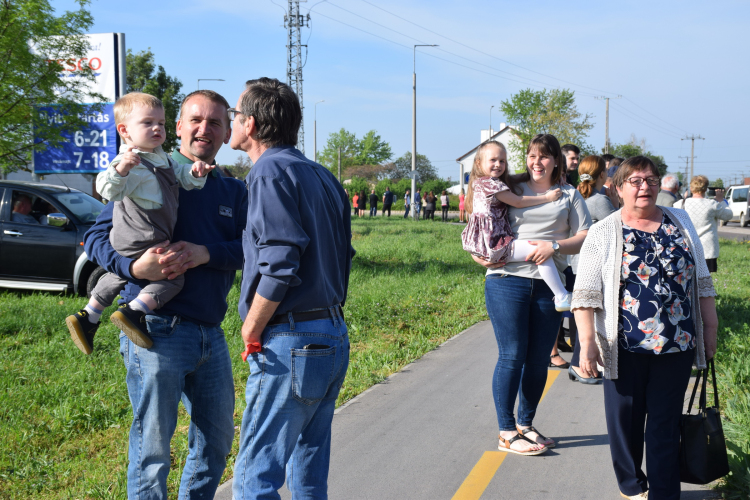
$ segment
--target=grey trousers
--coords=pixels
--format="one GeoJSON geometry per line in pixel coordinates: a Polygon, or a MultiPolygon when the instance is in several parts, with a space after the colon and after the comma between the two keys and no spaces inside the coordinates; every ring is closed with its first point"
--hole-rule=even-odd
{"type": "MultiPolygon", "coordinates": [[[[113,273],[106,273],[99,281],[92,291],[91,296],[99,302],[102,306],[107,307],[112,304],[115,299],[128,282],[128,281],[113,273]]],[[[179,293],[182,289],[184,284],[184,276],[181,275],[172,280],[152,281],[140,291],[149,295],[157,302],[157,309],[160,308],[179,293]]]]}

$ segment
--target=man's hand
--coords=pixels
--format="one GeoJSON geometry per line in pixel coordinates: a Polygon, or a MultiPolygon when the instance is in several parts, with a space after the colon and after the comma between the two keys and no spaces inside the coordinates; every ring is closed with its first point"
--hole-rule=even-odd
{"type": "Polygon", "coordinates": [[[280,302],[276,302],[268,300],[256,293],[253,298],[253,302],[242,326],[241,333],[246,350],[242,353],[243,361],[245,361],[248,354],[255,352],[260,352],[262,332],[273,317],[280,302]]]}
{"type": "Polygon", "coordinates": [[[206,247],[183,241],[177,242],[170,245],[169,241],[165,241],[150,248],[138,259],[131,264],[131,274],[134,278],[152,281],[157,281],[165,279],[174,279],[188,270],[197,266],[207,263],[210,259],[210,255],[206,247]]]}
{"type": "Polygon", "coordinates": [[[202,161],[196,161],[191,168],[191,172],[193,176],[198,178],[202,177],[206,175],[216,167],[214,165],[210,165],[202,161]]]}
{"type": "Polygon", "coordinates": [[[717,188],[715,191],[715,200],[720,203],[724,201],[724,190],[720,188],[717,188]]]}
{"type": "Polygon", "coordinates": [[[210,254],[207,247],[184,241],[179,241],[159,250],[160,255],[159,264],[163,266],[162,273],[166,274],[168,279],[174,279],[178,276],[185,273],[189,269],[208,263],[210,259],[210,254]]]}
{"type": "Polygon", "coordinates": [[[528,243],[537,247],[527,256],[526,261],[531,261],[538,265],[543,263],[554,255],[554,251],[552,247],[552,243],[548,241],[529,241],[528,243]]]}
{"type": "Polygon", "coordinates": [[[471,254],[472,258],[479,264],[489,269],[493,269],[498,268],[505,266],[505,263],[503,262],[496,263],[492,263],[488,260],[484,259],[473,254],[471,254]]]}
{"type": "Polygon", "coordinates": [[[139,155],[133,152],[134,146],[128,146],[128,147],[121,160],[115,167],[115,169],[119,175],[123,177],[127,176],[129,171],[133,168],[141,163],[141,159],[139,155]]]}

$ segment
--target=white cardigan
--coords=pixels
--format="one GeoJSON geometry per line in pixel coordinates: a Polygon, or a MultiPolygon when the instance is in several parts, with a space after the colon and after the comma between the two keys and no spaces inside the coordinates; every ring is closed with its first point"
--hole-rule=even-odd
{"type": "MultiPolygon", "coordinates": [[[[618,352],[619,290],[621,275],[623,244],[621,211],[617,211],[595,225],[589,230],[580,254],[580,261],[575,283],[571,310],[586,308],[594,308],[596,339],[604,365],[604,377],[611,379],[618,379],[618,352]]],[[[695,363],[698,368],[705,368],[706,364],[703,340],[703,324],[701,319],[699,298],[716,296],[711,276],[706,265],[700,240],[686,212],[679,209],[660,207],[672,220],[686,239],[695,263],[691,299],[691,307],[697,345],[695,363]]]]}

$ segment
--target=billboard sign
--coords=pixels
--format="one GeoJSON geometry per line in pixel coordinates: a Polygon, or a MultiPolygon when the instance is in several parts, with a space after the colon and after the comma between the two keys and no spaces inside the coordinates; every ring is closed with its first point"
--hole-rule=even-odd
{"type": "MultiPolygon", "coordinates": [[[[89,66],[94,71],[95,80],[89,83],[89,90],[104,96],[106,100],[101,111],[89,109],[83,117],[87,125],[71,133],[63,134],[63,138],[68,140],[59,148],[48,148],[33,153],[34,174],[87,173],[97,173],[105,170],[111,160],[116,156],[119,142],[115,126],[113,106],[115,101],[122,95],[125,87],[125,39],[123,33],[87,34],[90,46],[87,56],[83,58],[73,58],[58,61],[63,67],[62,78],[79,78],[78,71],[89,66]]],[[[44,120],[60,122],[65,120],[65,115],[61,113],[54,104],[37,106],[36,112],[43,114],[44,120]]]]}

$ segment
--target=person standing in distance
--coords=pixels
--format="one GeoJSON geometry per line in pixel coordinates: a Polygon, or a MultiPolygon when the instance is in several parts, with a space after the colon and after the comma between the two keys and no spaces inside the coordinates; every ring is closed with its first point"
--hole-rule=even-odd
{"type": "MultiPolygon", "coordinates": [[[[129,281],[121,293],[122,302],[132,301],[147,283],[184,274],[185,282],[181,291],[155,313],[145,317],[147,330],[154,342],[150,348],[142,348],[131,342],[124,334],[120,334],[120,350],[126,370],[126,382],[133,415],[129,438],[127,484],[127,498],[132,499],[166,499],[171,460],[170,441],[176,429],[180,400],[190,416],[188,454],[184,464],[178,495],[180,499],[213,498],[225,468],[234,435],[234,387],[229,352],[221,325],[227,309],[226,298],[233,284],[236,271],[243,266],[242,237],[247,209],[247,192],[242,181],[222,176],[216,168],[207,177],[205,186],[199,190],[179,190],[179,205],[172,243],[166,242],[151,248],[136,260],[122,256],[115,251],[110,242],[114,203],[107,204],[95,224],[85,235],[84,248],[90,260],[129,281]]],[[[179,150],[172,152],[171,159],[181,164],[191,164],[200,160],[212,165],[222,144],[229,142],[231,133],[226,100],[215,91],[201,90],[190,94],[183,100],[176,128],[181,141],[179,150]]]]}
{"type": "Polygon", "coordinates": [[[573,144],[566,144],[561,147],[561,149],[565,157],[566,165],[566,181],[570,184],[576,187],[579,181],[578,169],[580,158],[580,149],[573,144]]]}
{"type": "Polygon", "coordinates": [[[384,216],[387,210],[389,218],[391,214],[391,207],[393,202],[394,196],[390,189],[390,187],[386,187],[386,190],[383,196],[383,207],[382,212],[384,216]]]}
{"type": "Polygon", "coordinates": [[[377,213],[378,197],[375,192],[375,189],[373,188],[370,195],[369,196],[370,212],[370,216],[372,217],[376,216],[377,213]]]}
{"type": "Polygon", "coordinates": [[[346,298],[352,258],[350,206],[342,187],[328,169],[311,161],[295,148],[302,116],[298,98],[289,86],[275,79],[262,78],[248,81],[233,113],[234,132],[230,147],[246,152],[255,165],[246,178],[249,195],[248,218],[243,243],[245,260],[238,311],[243,321],[242,337],[247,348],[243,356],[250,368],[245,394],[247,404],[242,421],[239,450],[234,471],[233,494],[236,500],[279,498],[277,491],[286,483],[294,498],[327,498],[327,482],[330,459],[331,426],[336,400],[345,377],[349,360],[349,339],[341,310],[346,298]]]}
{"type": "Polygon", "coordinates": [[[410,206],[411,202],[410,191],[409,189],[406,189],[404,198],[405,210],[404,219],[408,218],[410,211],[410,206]]]}

